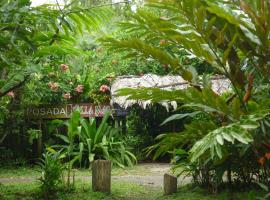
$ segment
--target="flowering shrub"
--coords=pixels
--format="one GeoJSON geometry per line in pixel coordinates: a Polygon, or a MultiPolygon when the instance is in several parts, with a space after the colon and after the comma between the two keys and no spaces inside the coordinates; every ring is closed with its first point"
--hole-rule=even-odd
{"type": "Polygon", "coordinates": [[[65,99],[71,99],[71,97],[72,97],[70,93],[68,93],[70,92],[66,93],[63,95],[65,99]]]}
{"type": "Polygon", "coordinates": [[[33,77],[31,77],[31,81],[26,84],[23,101],[27,104],[30,102],[34,104],[54,104],[74,102],[85,102],[98,104],[103,103],[108,103],[110,100],[110,85],[116,76],[121,75],[138,75],[142,76],[147,73],[163,74],[167,73],[168,66],[161,66],[157,61],[143,59],[137,60],[122,59],[123,53],[113,53],[101,47],[97,47],[93,50],[86,51],[89,53],[87,58],[83,56],[70,59],[66,59],[63,61],[62,57],[54,57],[44,61],[43,64],[43,69],[33,77]]]}
{"type": "Polygon", "coordinates": [[[58,83],[54,82],[49,82],[48,85],[52,91],[57,91],[59,87],[58,83]]]}
{"type": "Polygon", "coordinates": [[[7,93],[7,96],[13,98],[15,97],[15,95],[13,91],[11,91],[7,93]]]}
{"type": "MultiPolygon", "coordinates": [[[[26,102],[30,102],[34,104],[54,104],[75,102],[84,103],[84,102],[97,104],[106,103],[110,101],[110,89],[109,84],[113,81],[113,77],[109,77],[105,76],[101,78],[95,75],[94,77],[91,76],[91,72],[79,71],[79,73],[75,73],[73,70],[72,65],[63,64],[59,64],[47,64],[44,68],[41,73],[35,75],[30,83],[27,84],[26,90],[24,94],[24,99],[26,102]]],[[[7,96],[12,97],[12,93],[7,96]]]]}
{"type": "Polygon", "coordinates": [[[108,92],[110,89],[108,85],[103,85],[100,87],[100,91],[104,93],[108,92]]]}
{"type": "Polygon", "coordinates": [[[83,93],[84,86],[82,85],[78,85],[75,89],[76,92],[79,93],[83,93]]]}
{"type": "Polygon", "coordinates": [[[61,64],[60,67],[61,67],[61,71],[65,72],[66,71],[70,68],[66,65],[65,64],[61,64]]]}

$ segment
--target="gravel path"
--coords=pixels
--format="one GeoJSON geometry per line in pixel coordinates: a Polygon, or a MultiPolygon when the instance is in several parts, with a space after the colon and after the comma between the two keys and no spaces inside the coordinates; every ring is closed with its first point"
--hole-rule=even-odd
{"type": "MultiPolygon", "coordinates": [[[[163,177],[164,173],[168,172],[170,168],[170,164],[161,164],[155,163],[153,164],[139,164],[139,170],[133,170],[127,171],[127,175],[116,175],[112,176],[112,181],[123,181],[135,183],[146,186],[157,187],[162,187],[163,183],[163,177]]],[[[32,176],[26,176],[22,177],[4,177],[0,178],[0,183],[4,184],[7,183],[14,183],[18,182],[23,183],[28,183],[35,182],[37,181],[37,177],[32,176]]],[[[190,178],[185,178],[180,176],[178,179],[178,185],[188,184],[191,180],[190,178]]],[[[78,175],[76,178],[78,180],[89,182],[91,181],[91,176],[78,175]]]]}
{"type": "MultiPolygon", "coordinates": [[[[140,185],[150,186],[155,187],[162,187],[163,183],[163,176],[142,176],[134,175],[131,175],[127,176],[112,176],[112,181],[123,181],[127,182],[136,183],[140,185]]],[[[7,183],[31,183],[39,181],[36,178],[32,177],[20,177],[18,178],[0,178],[0,183],[4,184],[7,183]]],[[[192,180],[189,178],[178,177],[178,185],[183,185],[188,183],[192,180]]],[[[85,182],[90,182],[91,180],[91,176],[85,176],[81,177],[76,177],[77,180],[81,180],[85,182]]]]}

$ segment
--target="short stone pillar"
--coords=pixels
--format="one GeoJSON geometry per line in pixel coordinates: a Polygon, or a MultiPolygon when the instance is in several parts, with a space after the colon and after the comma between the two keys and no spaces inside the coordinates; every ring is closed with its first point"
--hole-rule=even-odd
{"type": "Polygon", "coordinates": [[[164,175],[164,193],[165,195],[169,195],[177,192],[177,177],[166,173],[164,175]]]}
{"type": "Polygon", "coordinates": [[[111,161],[105,160],[96,160],[93,162],[92,169],[92,187],[93,191],[103,192],[106,193],[110,193],[111,191],[111,161]]]}

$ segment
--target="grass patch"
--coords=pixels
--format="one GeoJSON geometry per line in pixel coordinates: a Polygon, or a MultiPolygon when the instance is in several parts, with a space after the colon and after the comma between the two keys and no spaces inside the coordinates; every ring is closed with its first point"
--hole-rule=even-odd
{"type": "Polygon", "coordinates": [[[0,168],[0,178],[7,178],[24,177],[35,177],[40,176],[41,171],[39,167],[37,166],[25,166],[27,167],[13,168],[0,168]]]}
{"type": "MultiPolygon", "coordinates": [[[[231,194],[227,192],[223,192],[216,195],[210,194],[206,191],[198,188],[194,189],[187,187],[182,187],[176,194],[168,196],[163,196],[162,188],[143,186],[137,184],[129,183],[122,183],[119,181],[112,181],[112,192],[110,195],[96,192],[92,191],[90,183],[81,182],[77,182],[74,190],[70,192],[62,191],[58,192],[53,199],[62,200],[71,200],[75,199],[86,200],[226,200],[230,199],[235,200],[251,200],[260,195],[258,191],[239,192],[231,194]]],[[[42,199],[41,193],[38,183],[11,183],[7,184],[0,184],[0,199],[11,200],[19,199],[29,200],[33,200],[42,199]]]]}
{"type": "MultiPolygon", "coordinates": [[[[147,187],[147,189],[143,186],[135,184],[129,183],[122,183],[118,181],[112,181],[112,194],[105,194],[97,192],[93,192],[91,188],[91,184],[80,182],[76,183],[75,190],[68,192],[64,191],[60,191],[55,195],[54,199],[63,200],[72,200],[76,199],[85,200],[112,200],[116,199],[127,200],[152,200],[156,199],[160,196],[162,196],[161,188],[153,188],[147,187]]],[[[7,184],[0,184],[0,199],[11,200],[19,199],[32,200],[42,199],[41,191],[38,183],[11,183],[7,184]]]]}
{"type": "Polygon", "coordinates": [[[254,197],[258,197],[260,193],[258,191],[252,190],[253,191],[238,192],[230,193],[226,191],[216,194],[208,193],[210,192],[199,188],[193,188],[193,189],[187,186],[180,188],[179,190],[178,188],[178,192],[172,195],[165,197],[166,196],[160,197],[158,197],[157,200],[253,200],[257,199],[254,197]]]}
{"type": "MultiPolygon", "coordinates": [[[[89,178],[85,179],[81,178],[87,176],[88,178],[91,174],[90,169],[76,170],[76,185],[75,190],[70,192],[64,191],[59,191],[53,199],[66,200],[80,199],[85,200],[159,200],[231,200],[251,200],[256,199],[255,197],[263,196],[263,192],[254,191],[240,192],[235,192],[231,194],[225,191],[216,195],[212,194],[208,191],[197,188],[193,188],[189,186],[181,187],[176,194],[168,196],[163,196],[163,189],[160,187],[142,186],[136,183],[124,182],[117,180],[112,180],[112,193],[108,195],[101,193],[93,192],[91,188],[91,182],[89,178]]],[[[38,167],[23,167],[18,169],[14,169],[0,168],[0,178],[8,178],[12,180],[5,183],[0,184],[0,200],[21,200],[19,199],[28,200],[35,200],[42,199],[40,185],[36,178],[40,177],[40,171],[38,167]],[[33,179],[33,181],[27,182],[16,182],[16,178],[21,179],[29,177],[33,179]]],[[[123,168],[113,168],[112,175],[116,176],[131,175],[149,175],[147,176],[155,175],[155,173],[151,172],[151,168],[146,165],[138,165],[131,168],[121,169],[123,168]]]]}

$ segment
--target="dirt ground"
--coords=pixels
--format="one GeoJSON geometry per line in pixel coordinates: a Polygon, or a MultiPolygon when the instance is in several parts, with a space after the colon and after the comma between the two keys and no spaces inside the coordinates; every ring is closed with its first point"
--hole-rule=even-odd
{"type": "MultiPolygon", "coordinates": [[[[113,169],[112,174],[112,181],[118,180],[135,183],[142,185],[146,185],[156,187],[161,187],[163,184],[163,177],[165,173],[170,173],[170,164],[164,163],[144,163],[136,165],[135,167],[125,169],[113,169]]],[[[10,176],[10,173],[6,178],[3,173],[0,178],[0,183],[33,182],[37,181],[39,174],[33,175],[27,175],[27,173],[22,176],[10,176]]],[[[87,181],[91,181],[91,173],[87,170],[77,170],[76,175],[76,180],[87,181]]],[[[190,182],[190,178],[185,178],[181,176],[178,179],[178,184],[181,185],[190,182]]]]}

